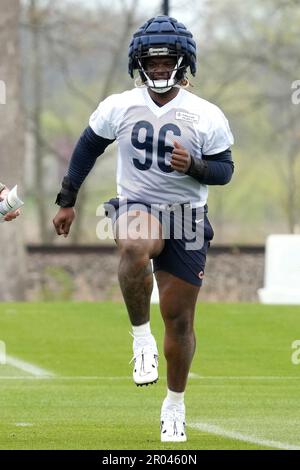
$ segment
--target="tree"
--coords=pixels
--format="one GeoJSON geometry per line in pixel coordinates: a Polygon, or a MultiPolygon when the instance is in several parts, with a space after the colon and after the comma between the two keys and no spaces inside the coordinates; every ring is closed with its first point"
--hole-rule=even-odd
{"type": "MultiPolygon", "coordinates": [[[[244,210],[247,214],[252,200],[251,210],[261,210],[264,223],[266,219],[272,224],[274,218],[278,221],[285,218],[286,229],[291,233],[295,232],[299,223],[300,156],[299,147],[299,107],[291,102],[291,85],[300,75],[299,63],[297,56],[299,38],[298,29],[300,18],[300,9],[298,1],[288,0],[266,0],[262,2],[258,0],[210,0],[203,14],[204,20],[199,32],[200,38],[199,45],[201,68],[201,88],[208,99],[220,105],[228,114],[236,128],[236,141],[237,145],[234,149],[234,157],[239,151],[243,158],[241,164],[237,169],[239,180],[235,186],[235,178],[231,187],[235,192],[249,183],[255,173],[257,180],[249,186],[249,192],[244,210]],[[269,181],[266,185],[266,175],[269,181]]],[[[223,206],[216,201],[216,212],[221,224],[226,219],[223,215],[223,206]]],[[[237,197],[238,204],[237,211],[241,206],[241,202],[237,197]]],[[[277,227],[283,228],[283,224],[277,223],[277,227]]]]}
{"type": "MultiPolygon", "coordinates": [[[[55,209],[53,202],[49,204],[49,196],[46,186],[49,170],[45,164],[48,156],[54,157],[60,168],[65,172],[71,153],[71,147],[66,158],[62,151],[61,140],[68,141],[68,148],[73,146],[78,134],[73,124],[69,127],[65,113],[61,105],[56,110],[50,99],[55,102],[56,80],[60,80],[60,92],[67,101],[67,96],[74,101],[71,105],[73,115],[78,115],[78,105],[83,106],[91,114],[98,102],[104,99],[112,90],[123,67],[122,56],[126,57],[126,50],[131,32],[135,27],[137,0],[118,0],[116,8],[112,10],[99,0],[98,9],[92,10],[80,4],[73,12],[57,1],[30,0],[24,11],[23,27],[25,40],[24,55],[29,55],[31,59],[23,64],[27,77],[30,99],[27,98],[27,109],[28,125],[34,142],[33,149],[35,164],[35,183],[32,189],[37,209],[40,240],[44,243],[52,242],[55,235],[51,222],[55,209]],[[97,96],[89,96],[90,77],[86,77],[85,69],[91,68],[91,60],[101,65],[94,73],[98,83],[97,96]],[[55,137],[49,138],[43,118],[50,109],[52,118],[58,123],[59,131],[55,137]]],[[[76,208],[78,214],[69,240],[77,244],[81,238],[86,197],[86,187],[82,186],[76,208]]],[[[57,192],[61,181],[56,181],[57,192]]]]}
{"type": "MultiPolygon", "coordinates": [[[[19,25],[20,7],[19,0],[1,0],[0,33],[0,54],[1,58],[0,69],[0,78],[6,85],[6,104],[0,104],[0,179],[10,186],[18,183],[22,194],[23,169],[22,165],[24,150],[23,118],[20,91],[20,61],[19,38],[19,25]]],[[[1,238],[0,301],[21,300],[25,298],[25,251],[21,217],[15,221],[2,224],[0,228],[1,238]]]]}

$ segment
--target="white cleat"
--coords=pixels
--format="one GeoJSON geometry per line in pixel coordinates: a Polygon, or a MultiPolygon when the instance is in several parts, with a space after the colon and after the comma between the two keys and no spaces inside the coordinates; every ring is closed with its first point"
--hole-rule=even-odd
{"type": "Polygon", "coordinates": [[[186,442],[187,438],[185,430],[185,409],[184,405],[179,407],[175,405],[166,407],[163,405],[161,413],[161,442],[186,442]]]}
{"type": "Polygon", "coordinates": [[[133,351],[134,355],[132,361],[134,362],[133,371],[133,380],[137,386],[141,386],[156,383],[158,379],[158,353],[156,343],[154,338],[152,335],[148,338],[134,338],[133,347],[133,351]]]}

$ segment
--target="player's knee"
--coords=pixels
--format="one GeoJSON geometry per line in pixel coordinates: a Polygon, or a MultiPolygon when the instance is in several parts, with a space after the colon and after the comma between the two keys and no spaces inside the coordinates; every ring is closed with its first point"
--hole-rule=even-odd
{"type": "Polygon", "coordinates": [[[119,247],[121,258],[125,259],[129,259],[133,263],[139,263],[143,264],[148,265],[149,261],[149,251],[147,245],[143,243],[139,240],[138,241],[132,240],[127,240],[124,242],[119,244],[119,247]]]}
{"type": "Polygon", "coordinates": [[[166,327],[171,334],[175,336],[180,338],[180,337],[184,338],[193,334],[193,319],[192,321],[193,316],[191,313],[179,311],[175,309],[171,312],[165,317],[166,327]]]}

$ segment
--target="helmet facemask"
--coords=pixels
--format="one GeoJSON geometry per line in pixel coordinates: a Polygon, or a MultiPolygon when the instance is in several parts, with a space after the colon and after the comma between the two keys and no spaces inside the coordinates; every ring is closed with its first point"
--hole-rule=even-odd
{"type": "Polygon", "coordinates": [[[140,53],[136,60],[139,67],[138,68],[143,83],[153,91],[157,93],[162,94],[167,92],[171,90],[174,86],[178,86],[178,84],[184,77],[186,70],[186,66],[182,65],[184,56],[171,50],[167,47],[160,47],[158,48],[149,48],[147,52],[143,53],[144,54],[140,53]],[[149,72],[149,70],[145,70],[145,59],[148,59],[152,57],[170,57],[175,58],[176,62],[172,70],[167,70],[163,72],[157,71],[149,72]],[[164,79],[155,79],[151,76],[156,74],[154,73],[159,73],[169,74],[168,78],[164,79]]]}
{"type": "Polygon", "coordinates": [[[139,70],[140,76],[142,83],[158,93],[165,93],[175,86],[187,86],[188,82],[186,74],[188,68],[193,76],[195,76],[196,70],[196,45],[191,32],[187,29],[183,23],[179,22],[174,18],[164,15],[159,15],[145,22],[134,34],[129,45],[128,58],[128,71],[131,78],[134,78],[134,71],[139,70]],[[174,66],[165,81],[160,73],[159,76],[160,80],[156,80],[152,75],[146,68],[143,60],[152,56],[175,56],[174,66]]]}

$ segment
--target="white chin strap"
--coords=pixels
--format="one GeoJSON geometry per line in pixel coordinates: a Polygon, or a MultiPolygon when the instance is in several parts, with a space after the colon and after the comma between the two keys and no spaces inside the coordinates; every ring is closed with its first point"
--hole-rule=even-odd
{"type": "Polygon", "coordinates": [[[139,61],[141,69],[147,80],[146,85],[153,91],[161,94],[171,90],[174,86],[176,86],[175,76],[178,70],[183,59],[183,57],[180,57],[169,79],[165,80],[151,80],[149,76],[147,74],[139,61]]]}

